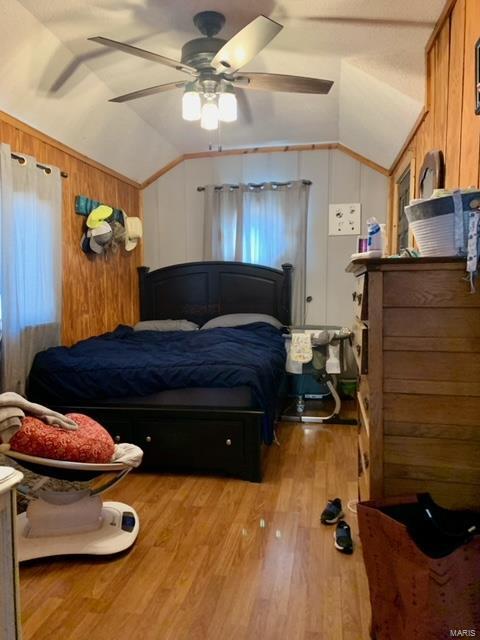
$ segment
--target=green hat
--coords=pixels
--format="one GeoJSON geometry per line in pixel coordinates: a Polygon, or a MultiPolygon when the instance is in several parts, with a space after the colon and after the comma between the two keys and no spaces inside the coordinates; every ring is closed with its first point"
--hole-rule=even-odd
{"type": "Polygon", "coordinates": [[[113,209],[106,205],[100,205],[92,210],[87,219],[86,223],[88,227],[92,229],[96,228],[101,225],[103,221],[111,217],[113,213],[113,209]]]}

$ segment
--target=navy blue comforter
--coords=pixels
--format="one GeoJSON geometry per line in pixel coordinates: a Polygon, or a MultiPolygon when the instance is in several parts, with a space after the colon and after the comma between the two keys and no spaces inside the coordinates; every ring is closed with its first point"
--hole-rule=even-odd
{"type": "MultiPolygon", "coordinates": [[[[33,400],[58,404],[91,401],[103,401],[107,398],[134,396],[146,396],[162,390],[192,387],[215,387],[228,388],[245,385],[250,387],[257,405],[265,411],[270,425],[274,414],[275,402],[284,371],[285,351],[281,331],[265,323],[256,323],[240,327],[181,332],[135,331],[130,327],[120,325],[115,331],[82,341],[71,347],[54,347],[36,355],[29,378],[29,397],[33,400]]],[[[264,429],[264,441],[271,442],[271,428],[264,429]]]]}

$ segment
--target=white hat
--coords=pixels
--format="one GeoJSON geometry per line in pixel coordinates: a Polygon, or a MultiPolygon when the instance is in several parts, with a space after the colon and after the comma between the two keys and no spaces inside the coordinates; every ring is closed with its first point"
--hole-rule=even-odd
{"type": "Polygon", "coordinates": [[[141,219],[138,217],[128,217],[124,213],[125,239],[125,247],[126,251],[130,251],[136,248],[138,241],[142,238],[143,232],[141,219]]]}
{"type": "Polygon", "coordinates": [[[90,249],[94,252],[98,254],[102,254],[105,250],[107,245],[111,242],[113,233],[110,225],[106,222],[101,222],[100,225],[87,231],[87,236],[89,240],[90,249]]]}

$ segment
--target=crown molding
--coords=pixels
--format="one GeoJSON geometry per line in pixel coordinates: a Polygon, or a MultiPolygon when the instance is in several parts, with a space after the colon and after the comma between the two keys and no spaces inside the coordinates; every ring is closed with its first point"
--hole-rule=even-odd
{"type": "Polygon", "coordinates": [[[186,160],[192,160],[213,157],[257,154],[270,153],[281,153],[305,151],[332,150],[337,150],[353,158],[363,164],[387,177],[390,175],[389,170],[340,143],[336,142],[331,142],[327,143],[320,143],[257,147],[249,147],[233,149],[228,149],[220,151],[211,151],[188,153],[179,156],[161,168],[140,185],[140,189],[144,189],[149,186],[159,178],[186,160]]]}

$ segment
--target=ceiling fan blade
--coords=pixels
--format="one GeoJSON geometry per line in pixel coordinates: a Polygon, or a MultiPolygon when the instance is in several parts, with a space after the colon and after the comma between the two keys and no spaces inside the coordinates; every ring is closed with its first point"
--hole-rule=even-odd
{"type": "Polygon", "coordinates": [[[217,53],[210,64],[216,69],[218,73],[223,72],[233,73],[253,59],[283,28],[280,24],[262,15],[260,15],[251,22],[228,41],[217,53]]]}
{"type": "Polygon", "coordinates": [[[197,74],[197,70],[193,67],[155,53],[124,43],[123,43],[100,36],[88,38],[89,40],[108,47],[122,51],[126,53],[140,57],[144,59],[166,65],[179,71],[195,75],[197,74]]]}
{"type": "Polygon", "coordinates": [[[172,82],[168,83],[165,83],[141,90],[136,91],[113,98],[108,101],[111,102],[120,103],[144,97],[171,90],[177,88],[182,88],[188,83],[184,82],[172,82]]]}
{"type": "Polygon", "coordinates": [[[235,77],[233,81],[243,88],[248,89],[297,93],[324,94],[328,94],[333,84],[333,81],[321,79],[297,76],[265,73],[253,73],[247,72],[235,77]]]}
{"type": "Polygon", "coordinates": [[[364,17],[336,16],[309,16],[293,15],[289,16],[284,14],[278,18],[285,20],[309,22],[339,23],[357,26],[377,26],[396,27],[419,28],[434,28],[435,22],[424,20],[405,19],[364,17]]]}

